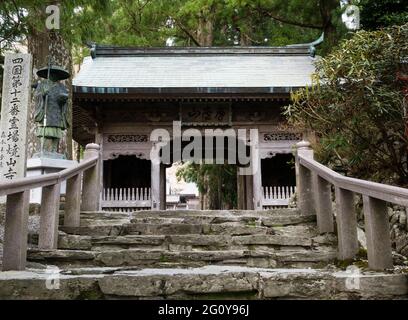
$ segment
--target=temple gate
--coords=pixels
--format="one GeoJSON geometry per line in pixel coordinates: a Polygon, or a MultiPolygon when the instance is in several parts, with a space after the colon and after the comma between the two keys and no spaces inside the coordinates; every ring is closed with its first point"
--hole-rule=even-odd
{"type": "Polygon", "coordinates": [[[92,49],[92,56],[86,59],[74,81],[74,139],[82,145],[95,141],[100,145],[103,163],[100,173],[103,177],[101,187],[102,207],[109,209],[119,208],[133,210],[139,208],[166,209],[166,186],[165,169],[173,163],[152,164],[149,154],[153,146],[150,136],[153,130],[161,128],[168,131],[172,137],[174,122],[180,123],[181,131],[196,129],[203,133],[206,129],[258,130],[258,144],[256,150],[259,161],[259,169],[252,175],[239,175],[237,179],[238,209],[257,209],[286,205],[295,188],[293,145],[302,139],[303,133],[288,125],[282,113],[283,107],[289,103],[290,92],[298,88],[311,85],[311,75],[314,69],[309,47],[259,48],[165,48],[156,49],[119,48],[95,45],[92,49]]]}

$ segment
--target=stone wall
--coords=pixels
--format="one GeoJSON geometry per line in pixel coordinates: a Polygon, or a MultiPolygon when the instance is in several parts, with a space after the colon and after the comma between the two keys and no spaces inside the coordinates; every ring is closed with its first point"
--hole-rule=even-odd
{"type": "Polygon", "coordinates": [[[407,212],[406,208],[397,206],[392,206],[394,207],[388,209],[388,212],[390,224],[390,234],[393,248],[396,252],[408,257],[408,233],[407,216],[407,212]]]}
{"type": "MultiPolygon", "coordinates": [[[[29,216],[28,231],[31,232],[38,232],[39,228],[39,213],[40,205],[36,204],[30,204],[29,209],[29,216]]],[[[4,239],[4,234],[5,212],[5,204],[1,203],[0,206],[0,249],[1,249],[4,239]]]]}

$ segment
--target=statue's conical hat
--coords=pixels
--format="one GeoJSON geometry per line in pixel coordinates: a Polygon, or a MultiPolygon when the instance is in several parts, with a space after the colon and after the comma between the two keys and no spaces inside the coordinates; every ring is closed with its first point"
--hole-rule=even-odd
{"type": "MultiPolygon", "coordinates": [[[[58,80],[64,80],[69,78],[70,76],[69,72],[62,68],[62,67],[54,65],[52,65],[49,72],[58,80]]],[[[39,77],[47,79],[48,77],[48,66],[41,68],[37,71],[37,74],[39,77]]]]}

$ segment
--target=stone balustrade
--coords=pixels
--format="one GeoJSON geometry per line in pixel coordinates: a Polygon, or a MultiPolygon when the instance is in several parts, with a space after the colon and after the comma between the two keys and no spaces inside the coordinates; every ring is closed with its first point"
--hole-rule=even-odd
{"type": "Polygon", "coordinates": [[[332,185],[334,189],[336,208],[336,219],[338,238],[338,258],[342,260],[351,259],[355,257],[359,249],[357,234],[357,219],[355,209],[355,194],[362,194],[369,267],[374,270],[384,270],[393,266],[392,251],[390,237],[389,224],[386,204],[387,202],[404,206],[408,206],[408,189],[362,180],[343,176],[319,163],[313,159],[313,152],[309,142],[302,141],[297,144],[296,163],[296,171],[298,206],[303,215],[312,215],[316,213],[318,228],[321,233],[334,232],[334,226],[332,204],[332,185]]]}
{"type": "Polygon", "coordinates": [[[64,222],[64,226],[78,227],[80,223],[80,211],[96,211],[100,209],[100,147],[96,144],[87,144],[84,156],[84,160],[75,167],[66,169],[60,172],[38,176],[22,178],[11,181],[0,182],[0,196],[7,196],[5,223],[5,234],[3,252],[3,271],[10,270],[24,270],[26,265],[28,221],[29,207],[29,194],[30,190],[41,187],[42,193],[40,216],[39,249],[57,249],[60,191],[60,185],[63,181],[67,182],[64,222]]]}

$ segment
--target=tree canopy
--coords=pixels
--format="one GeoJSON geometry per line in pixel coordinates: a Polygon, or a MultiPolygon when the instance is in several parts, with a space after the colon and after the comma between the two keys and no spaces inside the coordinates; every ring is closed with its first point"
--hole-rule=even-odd
{"type": "Polygon", "coordinates": [[[395,25],[402,25],[408,22],[408,2],[404,0],[384,0],[380,1],[374,0],[361,0],[357,3],[361,9],[361,18],[360,22],[363,29],[368,30],[375,30],[377,29],[395,25]]]}
{"type": "Polygon", "coordinates": [[[221,164],[216,165],[206,164],[200,164],[189,162],[183,165],[176,173],[178,180],[183,180],[187,182],[192,182],[196,184],[200,193],[201,194],[206,196],[206,207],[209,209],[229,209],[236,208],[237,202],[237,194],[236,190],[237,184],[237,169],[235,165],[221,164]]]}
{"type": "Polygon", "coordinates": [[[377,31],[359,31],[349,40],[343,41],[339,48],[318,62],[315,77],[315,85],[311,88],[306,88],[293,94],[293,103],[285,109],[291,123],[314,131],[319,139],[318,154],[320,160],[353,176],[383,182],[408,185],[407,151],[408,143],[407,138],[404,134],[406,119],[404,114],[402,84],[397,77],[401,63],[408,55],[408,24],[377,31]]]}

